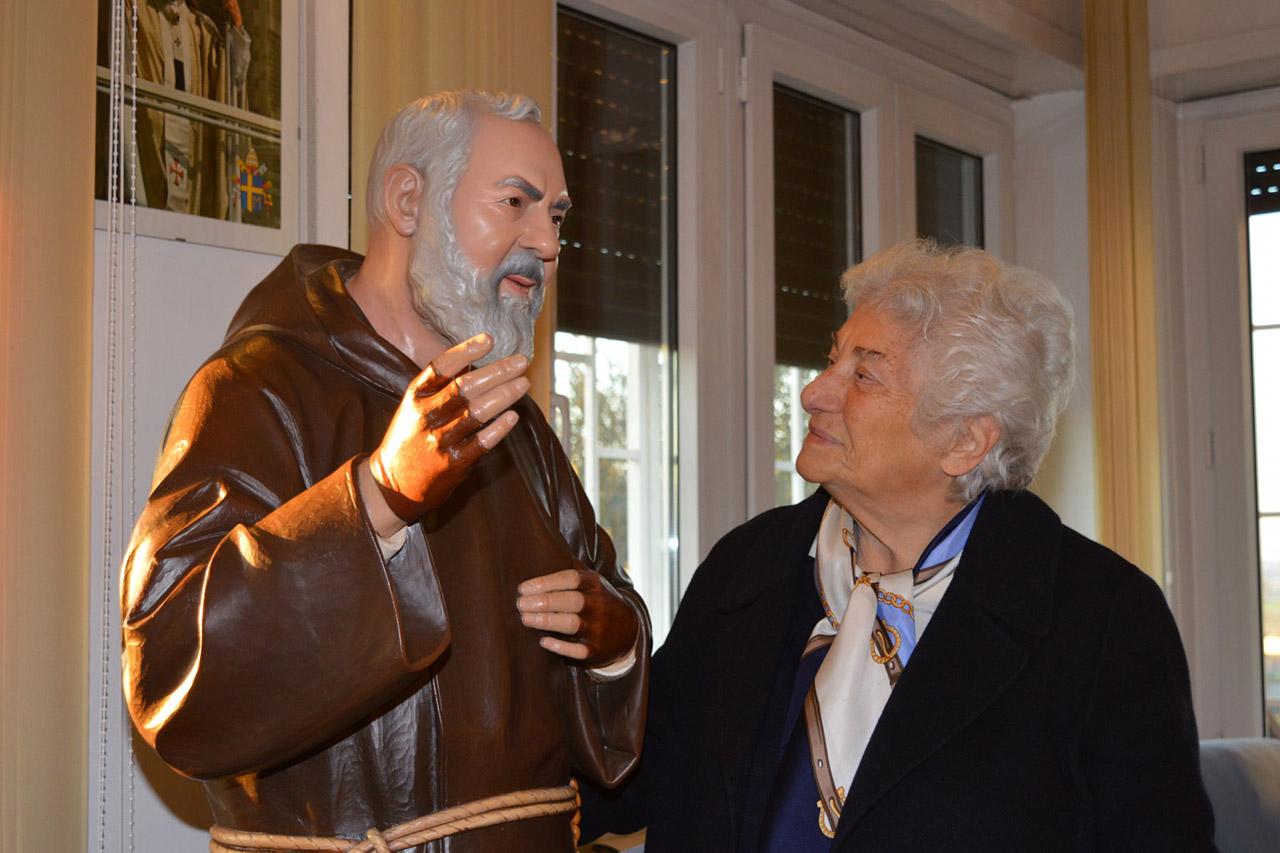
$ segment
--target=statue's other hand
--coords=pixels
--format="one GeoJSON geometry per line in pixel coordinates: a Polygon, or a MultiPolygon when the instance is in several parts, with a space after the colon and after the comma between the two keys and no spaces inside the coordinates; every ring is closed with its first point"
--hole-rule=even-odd
{"type": "Polygon", "coordinates": [[[409,523],[442,504],[480,456],[501,441],[519,419],[517,413],[505,411],[530,389],[530,381],[522,375],[529,363],[524,355],[512,356],[458,376],[462,370],[492,350],[492,338],[482,333],[442,353],[411,382],[377,450],[370,457],[370,471],[386,503],[399,518],[409,523]]]}
{"type": "Polygon", "coordinates": [[[596,572],[581,568],[574,568],[527,580],[519,586],[517,604],[524,625],[533,629],[551,632],[565,637],[545,636],[539,641],[543,648],[594,667],[606,666],[628,654],[635,646],[639,631],[639,621],[635,610],[606,579],[596,572]]]}

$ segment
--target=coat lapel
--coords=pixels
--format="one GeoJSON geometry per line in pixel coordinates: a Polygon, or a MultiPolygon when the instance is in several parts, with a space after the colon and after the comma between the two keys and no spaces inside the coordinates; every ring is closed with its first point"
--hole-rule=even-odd
{"type": "Polygon", "coordinates": [[[952,582],[887,703],[852,783],[832,848],[838,850],[870,808],[898,782],[979,717],[1012,683],[1028,660],[1027,639],[1048,631],[1062,528],[1057,516],[1033,494],[1024,493],[989,493],[952,582]]]}
{"type": "Polygon", "coordinates": [[[763,808],[776,768],[781,721],[790,693],[791,681],[804,641],[817,616],[804,625],[805,613],[818,608],[808,552],[829,497],[821,490],[790,513],[790,525],[777,525],[756,543],[763,547],[743,557],[743,566],[719,598],[722,631],[717,647],[717,683],[715,687],[723,780],[733,812],[732,823],[748,836],[758,831],[759,810],[763,808]],[[806,589],[814,592],[808,609],[802,597],[806,589]],[[777,686],[780,680],[787,680],[781,697],[777,686]]]}

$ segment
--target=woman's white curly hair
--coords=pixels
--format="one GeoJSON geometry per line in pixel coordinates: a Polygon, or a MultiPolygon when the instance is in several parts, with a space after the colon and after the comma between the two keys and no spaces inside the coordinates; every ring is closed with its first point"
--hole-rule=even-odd
{"type": "Polygon", "coordinates": [[[922,438],[948,444],[971,420],[990,414],[999,426],[1001,435],[981,463],[954,483],[958,498],[969,502],[985,489],[1014,490],[1028,487],[1050,445],[1073,384],[1075,345],[1072,310],[1052,282],[1033,270],[1011,266],[983,250],[965,247],[940,247],[932,241],[918,240],[898,244],[847,270],[840,278],[849,307],[883,312],[918,341],[907,358],[918,397],[911,428],[922,438]]]}

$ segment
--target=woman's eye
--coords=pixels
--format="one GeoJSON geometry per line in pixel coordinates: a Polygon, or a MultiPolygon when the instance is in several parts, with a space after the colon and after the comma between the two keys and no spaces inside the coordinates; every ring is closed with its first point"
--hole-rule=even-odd
{"type": "Polygon", "coordinates": [[[518,197],[511,197],[503,200],[505,201],[503,202],[516,209],[520,209],[522,206],[522,200],[518,197]]]}

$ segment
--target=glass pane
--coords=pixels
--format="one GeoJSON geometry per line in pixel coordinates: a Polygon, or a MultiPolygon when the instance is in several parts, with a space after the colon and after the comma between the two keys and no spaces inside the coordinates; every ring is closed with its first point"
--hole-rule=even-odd
{"type": "Polygon", "coordinates": [[[1280,738],[1280,398],[1274,392],[1274,377],[1280,374],[1280,150],[1245,155],[1245,200],[1248,219],[1250,310],[1254,412],[1255,476],[1258,512],[1259,579],[1262,610],[1262,633],[1266,735],[1280,738]]]}
{"type": "Polygon", "coordinates": [[[1280,150],[1245,154],[1246,210],[1249,216],[1280,211],[1280,150]]]}
{"type": "Polygon", "coordinates": [[[795,461],[808,428],[808,416],[801,406],[800,394],[804,387],[816,377],[819,371],[815,369],[779,365],[775,367],[774,418],[774,435],[775,505],[781,506],[797,502],[812,494],[817,487],[807,482],[796,473],[795,461]]]}
{"type": "Polygon", "coordinates": [[[1260,518],[1259,529],[1259,542],[1261,569],[1261,588],[1264,665],[1264,690],[1267,718],[1267,733],[1272,736],[1280,736],[1280,517],[1260,518]]]}
{"type": "Polygon", "coordinates": [[[555,339],[555,348],[559,351],[581,355],[588,355],[594,352],[594,343],[589,336],[566,333],[560,330],[555,339]]]}
{"type": "Polygon", "coordinates": [[[1251,216],[1249,220],[1249,254],[1252,325],[1257,326],[1280,325],[1280,211],[1251,216]]]}
{"type": "Polygon", "coordinates": [[[831,333],[843,323],[847,313],[839,288],[839,275],[855,261],[858,246],[858,115],[782,87],[774,87],[775,348],[777,364],[824,367],[831,333]]]}
{"type": "Polygon", "coordinates": [[[675,433],[674,121],[675,57],[673,46],[634,34],[592,17],[561,9],[557,15],[557,135],[574,206],[563,229],[557,291],[555,394],[564,397],[569,411],[571,458],[597,514],[650,611],[656,646],[665,636],[674,612],[677,568],[675,433]]]}
{"type": "Polygon", "coordinates": [[[557,93],[557,137],[562,153],[573,207],[564,228],[557,294],[557,327],[561,330],[620,340],[659,344],[668,340],[667,304],[671,298],[674,209],[674,50],[671,45],[638,36],[598,20],[561,9],[558,18],[557,93]]]}
{"type": "Polygon", "coordinates": [[[623,565],[629,565],[628,552],[628,501],[627,484],[628,466],[624,460],[600,459],[599,465],[600,500],[596,505],[600,524],[608,530],[616,550],[619,562],[623,565]]]}
{"type": "Polygon", "coordinates": [[[791,503],[792,480],[796,475],[790,472],[781,470],[775,470],[775,479],[774,502],[774,506],[785,506],[791,503]]]}
{"type": "MultiPolygon", "coordinates": [[[[581,437],[588,419],[586,411],[587,388],[594,385],[589,362],[582,360],[571,361],[561,357],[554,360],[554,384],[556,393],[568,399],[570,435],[581,437]]],[[[570,462],[579,473],[585,470],[583,441],[575,441],[571,445],[570,462]]],[[[591,339],[557,332],[555,339],[557,351],[567,350],[572,339],[584,340],[590,345],[591,339]]]]}
{"type": "Polygon", "coordinates": [[[796,406],[795,370],[779,365],[775,370],[774,412],[774,430],[775,462],[788,462],[791,458],[791,424],[796,406]]]}
{"type": "Polygon", "coordinates": [[[596,381],[598,416],[598,441],[602,446],[623,448],[628,447],[628,388],[627,375],[628,345],[623,342],[597,338],[596,381]]]}
{"type": "Polygon", "coordinates": [[[774,86],[775,353],[774,414],[774,504],[785,505],[801,500],[815,489],[795,473],[794,461],[807,429],[807,417],[800,404],[800,390],[825,366],[831,335],[848,317],[839,287],[839,277],[860,255],[859,115],[781,86],[774,86]]]}
{"type": "Polygon", "coordinates": [[[775,481],[774,506],[784,506],[793,502],[791,498],[793,478],[798,478],[794,466],[792,425],[799,405],[796,377],[797,369],[780,365],[775,367],[774,410],[774,461],[775,481]]]}
{"type": "Polygon", "coordinates": [[[941,244],[960,244],[981,247],[984,239],[983,226],[982,159],[922,137],[916,136],[916,163],[917,233],[922,237],[931,237],[941,244]]]}
{"type": "Polygon", "coordinates": [[[612,537],[620,563],[628,572],[650,609],[656,638],[665,637],[675,605],[672,596],[678,543],[673,533],[674,468],[670,434],[660,427],[673,421],[668,351],[662,347],[556,332],[555,393],[566,399],[571,429],[570,458],[597,513],[597,520],[612,537]]]}
{"type": "Polygon", "coordinates": [[[1280,395],[1275,394],[1275,387],[1263,378],[1280,376],[1280,328],[1253,331],[1253,353],[1256,473],[1257,483],[1258,509],[1259,513],[1280,513],[1280,395]]]}

